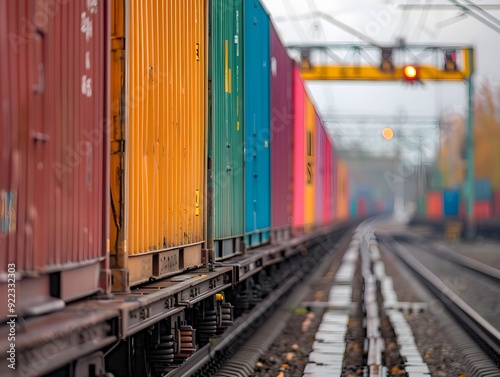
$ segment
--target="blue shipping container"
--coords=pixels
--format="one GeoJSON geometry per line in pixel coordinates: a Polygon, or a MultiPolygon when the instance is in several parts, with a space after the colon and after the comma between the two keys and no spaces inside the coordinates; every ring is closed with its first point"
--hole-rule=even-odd
{"type": "Polygon", "coordinates": [[[493,193],[492,186],[490,180],[486,179],[479,179],[475,181],[474,190],[474,195],[476,200],[487,200],[491,201],[492,199],[493,193]]]}
{"type": "Polygon", "coordinates": [[[245,200],[246,242],[247,246],[254,246],[269,240],[270,232],[271,209],[270,196],[270,106],[270,45],[269,22],[268,16],[258,0],[245,0],[244,13],[244,90],[245,104],[244,108],[245,130],[245,200]]]}
{"type": "Polygon", "coordinates": [[[460,197],[459,190],[445,190],[443,193],[443,198],[444,216],[448,216],[450,217],[459,215],[459,211],[460,197]]]}

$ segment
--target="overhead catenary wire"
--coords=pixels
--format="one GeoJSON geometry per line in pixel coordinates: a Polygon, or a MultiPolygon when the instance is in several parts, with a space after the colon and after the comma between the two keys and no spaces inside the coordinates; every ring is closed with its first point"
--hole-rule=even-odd
{"type": "Polygon", "coordinates": [[[498,33],[500,33],[500,27],[492,23],[479,15],[473,11],[465,4],[461,3],[456,0],[448,0],[454,5],[462,10],[468,15],[478,20],[491,29],[497,32],[498,33]]]}

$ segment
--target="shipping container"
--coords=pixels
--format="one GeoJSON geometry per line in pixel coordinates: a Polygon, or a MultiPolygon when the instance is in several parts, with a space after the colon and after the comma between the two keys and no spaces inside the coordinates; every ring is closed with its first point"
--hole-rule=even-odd
{"type": "Polygon", "coordinates": [[[442,192],[438,191],[430,191],[427,193],[426,208],[426,214],[428,219],[443,219],[443,197],[442,192]]]}
{"type": "Polygon", "coordinates": [[[244,92],[245,156],[245,211],[246,245],[252,247],[270,241],[271,216],[270,149],[270,46],[269,19],[267,14],[258,0],[245,0],[244,13],[244,92]]]}
{"type": "Polygon", "coordinates": [[[346,162],[341,160],[342,159],[337,159],[338,178],[337,181],[337,217],[340,221],[349,219],[350,203],[350,196],[349,192],[350,188],[348,170],[346,162]]]}
{"type": "Polygon", "coordinates": [[[311,231],[314,227],[316,218],[315,217],[315,183],[317,171],[316,160],[316,114],[314,106],[309,96],[306,91],[305,102],[305,151],[305,164],[303,168],[305,171],[305,180],[304,197],[305,201],[304,206],[304,228],[305,232],[311,231]]]}
{"type": "Polygon", "coordinates": [[[271,181],[272,199],[271,203],[272,213],[272,237],[277,240],[286,239],[290,237],[292,221],[293,154],[294,110],[293,96],[294,62],[288,55],[273,25],[271,23],[270,32],[271,57],[270,61],[271,77],[270,81],[271,105],[270,117],[271,137],[271,181]]]}
{"type": "Polygon", "coordinates": [[[315,187],[315,191],[314,195],[315,199],[315,216],[314,221],[316,226],[320,226],[323,225],[323,211],[325,203],[324,199],[325,171],[325,162],[324,158],[325,152],[325,143],[326,135],[321,121],[317,112],[315,115],[315,129],[316,141],[315,145],[316,161],[315,187]]]}
{"type": "Polygon", "coordinates": [[[332,216],[333,212],[332,205],[332,182],[333,178],[332,161],[332,149],[330,141],[325,131],[325,149],[323,157],[324,159],[324,170],[325,174],[324,178],[323,201],[322,215],[323,219],[322,220],[324,224],[329,224],[333,220],[332,216]]]}
{"type": "Polygon", "coordinates": [[[474,183],[474,195],[476,200],[491,200],[493,195],[493,191],[491,183],[492,182],[488,179],[477,179],[474,183]]]}
{"type": "Polygon", "coordinates": [[[454,217],[459,216],[459,212],[460,194],[459,190],[455,189],[456,190],[445,190],[443,193],[443,200],[444,216],[449,217],[454,217]]]}
{"type": "Polygon", "coordinates": [[[305,128],[305,104],[306,96],[304,84],[301,78],[298,68],[294,66],[293,81],[294,122],[293,145],[293,232],[296,234],[304,232],[305,206],[305,196],[306,163],[305,148],[306,144],[305,137],[306,133],[305,128]]]}
{"type": "Polygon", "coordinates": [[[474,219],[479,220],[484,220],[491,219],[492,215],[492,205],[491,201],[487,200],[476,200],[474,203],[474,219]]]}
{"type": "MultiPolygon", "coordinates": [[[[105,2],[82,0],[51,4],[47,2],[22,0],[16,1],[1,0],[0,5],[0,93],[2,105],[0,109],[0,140],[2,153],[0,163],[0,274],[6,276],[7,272],[16,272],[16,315],[40,313],[62,307],[65,302],[105,289],[109,280],[106,257],[107,224],[106,220],[107,176],[107,84],[106,74],[108,35],[105,2]]],[[[4,279],[0,284],[0,298],[4,304],[0,310],[0,317],[5,317],[7,308],[7,285],[4,279]]]]}
{"type": "Polygon", "coordinates": [[[358,202],[356,198],[354,197],[352,197],[349,202],[349,216],[352,218],[357,218],[358,214],[358,202]]]}
{"type": "Polygon", "coordinates": [[[111,107],[113,123],[111,133],[111,260],[114,278],[113,291],[125,291],[134,285],[202,265],[202,249],[205,238],[204,225],[205,175],[206,147],[205,149],[207,62],[206,0],[173,0],[158,2],[153,0],[133,2],[123,0],[112,2],[112,102],[111,107]]]}
{"type": "Polygon", "coordinates": [[[243,109],[244,99],[243,86],[244,82],[243,71],[243,4],[241,0],[212,0],[210,10],[210,31],[209,104],[210,108],[209,123],[209,192],[210,200],[208,237],[213,239],[213,247],[216,259],[221,259],[244,252],[244,172],[244,113],[243,109]]]}
{"type": "Polygon", "coordinates": [[[338,162],[338,157],[335,148],[335,146],[332,142],[331,147],[331,169],[332,173],[331,178],[331,220],[336,222],[338,215],[338,194],[339,190],[338,177],[339,173],[338,162]]]}
{"type": "Polygon", "coordinates": [[[496,190],[494,193],[494,208],[493,213],[495,218],[500,218],[500,190],[496,190]]]}
{"type": "Polygon", "coordinates": [[[358,197],[356,203],[357,217],[362,218],[367,216],[368,212],[368,199],[365,197],[358,197]]]}

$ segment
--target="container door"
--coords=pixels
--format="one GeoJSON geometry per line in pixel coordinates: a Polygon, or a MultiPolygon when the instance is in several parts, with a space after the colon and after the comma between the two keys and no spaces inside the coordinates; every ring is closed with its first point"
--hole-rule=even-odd
{"type": "Polygon", "coordinates": [[[211,170],[210,189],[213,210],[212,215],[214,246],[216,257],[222,258],[238,252],[244,232],[244,194],[243,95],[243,64],[242,37],[243,33],[242,8],[242,0],[211,0],[210,26],[211,77],[210,91],[211,115],[210,121],[211,141],[209,151],[209,157],[211,170]]]}

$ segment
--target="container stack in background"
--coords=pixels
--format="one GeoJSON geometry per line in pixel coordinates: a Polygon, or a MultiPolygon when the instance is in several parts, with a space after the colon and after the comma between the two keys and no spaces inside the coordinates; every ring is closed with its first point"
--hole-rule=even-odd
{"type": "MultiPolygon", "coordinates": [[[[499,97],[492,88],[485,84],[480,90],[480,95],[476,101],[476,107],[474,117],[474,201],[473,210],[474,218],[479,222],[500,222],[500,122],[495,115],[500,108],[499,97]]],[[[431,183],[433,190],[428,190],[426,197],[426,207],[425,216],[430,219],[464,218],[466,214],[466,192],[464,188],[467,170],[467,163],[465,157],[465,147],[466,121],[462,116],[454,114],[443,117],[441,125],[441,142],[438,161],[439,171],[438,170],[439,179],[433,179],[431,183]],[[437,198],[440,192],[443,200],[437,198]]]]}

